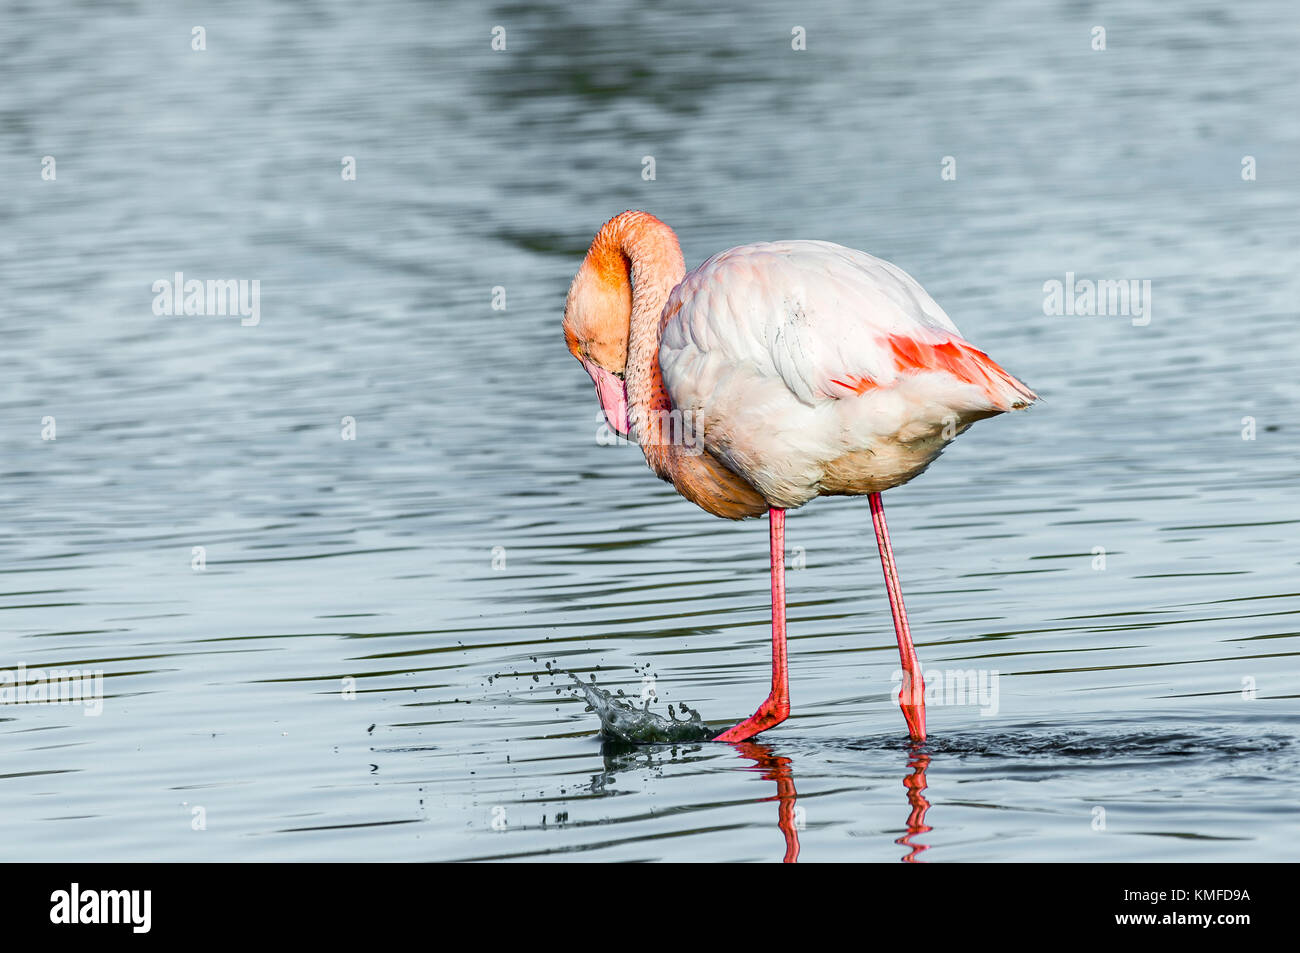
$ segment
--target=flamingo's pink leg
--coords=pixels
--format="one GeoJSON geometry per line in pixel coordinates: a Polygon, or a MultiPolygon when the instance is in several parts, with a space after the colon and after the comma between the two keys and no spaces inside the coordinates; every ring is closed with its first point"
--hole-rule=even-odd
{"type": "Polygon", "coordinates": [[[925,741],[925,725],[924,683],[911,637],[887,528],[880,493],[870,493],[869,498],[874,525],[892,613],[903,672],[903,684],[898,698],[913,741],[925,741]]]}
{"type": "Polygon", "coordinates": [[[785,509],[769,508],[772,610],[772,687],[768,698],[751,717],[716,736],[714,740],[729,742],[745,741],[785,720],[790,712],[789,698],[785,616],[784,545],[785,509]]]}

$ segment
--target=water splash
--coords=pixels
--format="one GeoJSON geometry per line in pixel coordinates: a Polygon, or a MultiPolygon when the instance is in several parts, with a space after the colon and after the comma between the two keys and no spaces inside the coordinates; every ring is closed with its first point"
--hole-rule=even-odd
{"type": "Polygon", "coordinates": [[[677,719],[673,704],[668,706],[669,718],[649,710],[650,700],[646,699],[644,707],[638,708],[629,700],[601,689],[595,683],[593,674],[590,682],[584,682],[572,673],[566,673],[572,679],[587,701],[590,710],[595,712],[601,721],[603,735],[608,739],[634,744],[653,744],[712,740],[718,732],[704,723],[699,712],[681,703],[680,709],[685,718],[677,719]]]}

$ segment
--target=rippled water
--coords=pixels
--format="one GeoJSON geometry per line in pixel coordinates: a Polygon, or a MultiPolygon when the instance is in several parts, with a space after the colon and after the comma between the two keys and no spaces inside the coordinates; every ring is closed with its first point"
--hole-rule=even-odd
{"type": "Polygon", "coordinates": [[[237,4],[209,7],[121,2],[76,8],[13,4],[0,13],[0,267],[5,345],[0,352],[0,667],[102,669],[106,699],[99,718],[68,706],[0,705],[0,858],[40,859],[1138,860],[1295,859],[1300,771],[1297,384],[1300,18],[1293,4],[1150,4],[1147,13],[1071,2],[699,9],[699,5],[237,4]],[[753,712],[768,684],[767,526],[714,521],[650,476],[636,448],[599,446],[595,395],[558,333],[564,291],[595,228],[625,207],[647,207],[678,229],[689,264],[738,242],[787,237],[831,239],[894,260],[918,278],[971,338],[1047,398],[1030,413],[980,423],[918,480],[885,496],[901,575],[924,670],[999,672],[997,706],[931,704],[929,745],[909,751],[893,696],[897,657],[866,501],[821,500],[789,517],[792,719],[754,744],[623,747],[604,742],[561,669],[725,723],[753,712]],[[261,320],[154,315],[152,283],[178,273],[261,281],[261,320]],[[1066,276],[1151,279],[1153,318],[1044,316],[1043,285],[1066,276]],[[506,27],[507,50],[491,50],[492,26],[506,27]],[[940,179],[943,156],[957,158],[957,180],[940,179]],[[1107,27],[1107,50],[1089,48],[1096,24],[1107,27]],[[791,50],[793,26],[807,29],[807,51],[791,50]]]}

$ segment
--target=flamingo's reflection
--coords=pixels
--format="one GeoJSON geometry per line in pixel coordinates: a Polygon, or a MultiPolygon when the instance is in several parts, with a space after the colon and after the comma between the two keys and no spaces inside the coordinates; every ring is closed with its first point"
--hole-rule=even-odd
{"type": "Polygon", "coordinates": [[[900,859],[907,863],[917,863],[920,854],[929,848],[928,844],[917,843],[914,838],[933,829],[924,822],[931,803],[924,796],[927,784],[925,771],[930,762],[930,757],[914,745],[910,750],[908,765],[912,772],[905,776],[903,781],[910,809],[906,824],[906,833],[894,842],[909,848],[909,852],[900,859]]]}
{"type": "MultiPolygon", "coordinates": [[[[791,768],[791,758],[774,754],[770,746],[750,741],[735,743],[731,746],[744,758],[753,762],[764,779],[776,782],[776,794],[762,800],[776,800],[778,805],[778,827],[785,839],[784,863],[796,863],[799,853],[798,829],[803,824],[796,806],[796,793],[791,768]]],[[[588,790],[595,795],[610,794],[617,774],[635,767],[658,769],[662,763],[665,746],[653,745],[641,746],[606,740],[601,748],[605,769],[592,777],[588,790]]],[[[678,746],[666,746],[670,763],[696,756],[704,757],[707,746],[698,745],[678,746]]]]}
{"type": "MultiPolygon", "coordinates": [[[[753,742],[733,745],[741,756],[753,761],[763,773],[763,778],[777,782],[777,792],[773,797],[765,799],[778,801],[778,826],[785,839],[786,849],[783,861],[787,863],[797,862],[800,849],[798,830],[804,825],[796,805],[797,793],[794,783],[791,758],[776,755],[770,746],[753,742]]],[[[923,793],[927,789],[926,771],[931,757],[914,744],[909,750],[908,773],[903,779],[909,810],[906,822],[906,832],[894,842],[910,849],[901,859],[904,863],[918,863],[919,854],[930,848],[928,844],[918,843],[916,837],[933,829],[925,823],[930,803],[923,793]]]]}
{"type": "MultiPolygon", "coordinates": [[[[763,800],[777,802],[777,825],[785,841],[783,863],[796,863],[800,853],[799,830],[803,827],[802,812],[798,809],[792,758],[776,754],[772,747],[763,743],[747,741],[731,744],[737,754],[752,763],[763,779],[775,782],[776,792],[763,800]]],[[[894,842],[909,849],[900,860],[910,863],[918,862],[919,855],[929,849],[929,845],[917,842],[916,837],[933,829],[925,823],[930,803],[924,795],[927,786],[926,771],[931,759],[918,745],[909,749],[906,775],[902,778],[909,809],[906,821],[906,832],[894,842]]],[[[637,746],[607,740],[602,746],[605,770],[593,776],[589,789],[594,794],[607,794],[616,773],[637,765],[657,768],[661,760],[655,756],[663,751],[662,746],[637,746]]],[[[670,761],[677,761],[685,755],[703,755],[703,746],[694,745],[682,747],[670,746],[670,761]]]]}
{"type": "Polygon", "coordinates": [[[796,808],[797,793],[794,784],[790,758],[774,754],[770,746],[751,741],[735,743],[733,746],[741,757],[753,761],[765,780],[776,781],[776,795],[763,800],[776,800],[778,804],[778,826],[785,839],[784,864],[797,862],[800,849],[798,829],[803,824],[796,808]]]}

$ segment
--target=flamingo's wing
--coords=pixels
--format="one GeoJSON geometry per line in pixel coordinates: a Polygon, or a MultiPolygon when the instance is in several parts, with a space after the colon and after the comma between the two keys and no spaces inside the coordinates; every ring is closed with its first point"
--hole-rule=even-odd
{"type": "Polygon", "coordinates": [[[985,415],[1028,405],[1034,393],[962,338],[955,325],[918,283],[894,264],[826,241],[788,241],[741,246],[718,254],[691,272],[673,292],[664,310],[660,361],[666,385],[676,407],[699,406],[710,387],[722,386],[737,374],[779,380],[805,406],[855,397],[904,383],[930,382],[943,403],[957,411],[985,415]]]}

